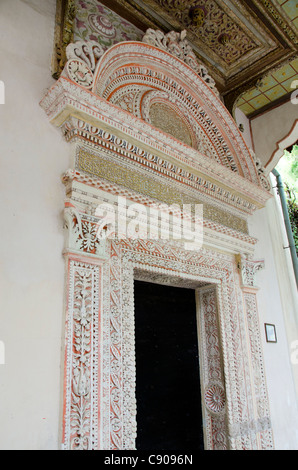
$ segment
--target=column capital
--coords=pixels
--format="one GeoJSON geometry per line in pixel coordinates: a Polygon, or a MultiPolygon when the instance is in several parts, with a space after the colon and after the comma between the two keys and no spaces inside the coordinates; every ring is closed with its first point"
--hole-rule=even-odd
{"type": "Polygon", "coordinates": [[[265,263],[264,260],[258,260],[256,261],[248,259],[242,254],[238,254],[236,257],[237,267],[240,273],[242,288],[250,288],[257,289],[256,282],[256,273],[265,267],[265,263]]]}

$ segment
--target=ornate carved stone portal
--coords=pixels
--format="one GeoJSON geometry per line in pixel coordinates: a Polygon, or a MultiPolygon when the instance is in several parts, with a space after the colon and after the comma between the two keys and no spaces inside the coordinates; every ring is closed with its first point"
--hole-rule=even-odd
{"type": "MultiPolygon", "coordinates": [[[[134,449],[137,430],[135,388],[134,311],[133,283],[135,278],[196,288],[205,449],[272,449],[273,442],[257,312],[255,274],[262,265],[252,261],[256,240],[248,233],[247,219],[256,210],[264,206],[270,196],[268,183],[246,146],[236,124],[221,102],[207,71],[196,62],[183,34],[172,33],[166,36],[149,30],[144,42],[126,42],[115,45],[104,53],[96,43],[77,43],[67,48],[68,59],[62,75],[41,102],[52,124],[60,128],[67,141],[72,143],[74,166],[62,176],[66,189],[65,212],[66,311],[62,449],[134,449]],[[200,226],[203,231],[203,243],[188,245],[188,232],[177,238],[175,218],[183,204],[191,207],[188,220],[193,224],[196,220],[195,206],[204,207],[200,226]],[[150,234],[146,229],[147,214],[161,207],[161,216],[170,206],[171,222],[166,238],[162,217],[151,219],[150,234]],[[127,221],[133,222],[136,209],[142,214],[134,231],[127,232],[127,221]]],[[[183,223],[188,219],[183,212],[183,223]]]]}

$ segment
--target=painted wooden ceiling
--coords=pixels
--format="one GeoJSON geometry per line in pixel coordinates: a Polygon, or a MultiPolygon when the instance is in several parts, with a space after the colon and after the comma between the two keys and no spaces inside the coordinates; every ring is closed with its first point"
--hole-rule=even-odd
{"type": "Polygon", "coordinates": [[[201,62],[205,64],[216,81],[218,88],[223,96],[227,107],[232,112],[236,104],[246,115],[251,116],[289,96],[292,90],[291,86],[294,80],[298,80],[297,46],[298,40],[298,0],[217,0],[101,0],[102,3],[145,32],[149,28],[159,29],[165,32],[187,30],[187,38],[201,62]]]}

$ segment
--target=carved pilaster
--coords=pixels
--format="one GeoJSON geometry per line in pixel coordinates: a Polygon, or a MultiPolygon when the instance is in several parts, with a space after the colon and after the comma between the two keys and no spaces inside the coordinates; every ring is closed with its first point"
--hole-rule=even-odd
{"type": "Polygon", "coordinates": [[[90,450],[99,448],[100,434],[98,415],[100,404],[100,383],[99,372],[100,354],[99,333],[100,329],[102,261],[105,257],[106,244],[104,240],[99,239],[98,234],[100,220],[93,215],[92,206],[87,205],[84,209],[76,207],[73,200],[69,199],[65,201],[64,218],[65,247],[64,252],[66,263],[66,316],[65,339],[65,373],[64,384],[62,446],[63,450],[90,450]]]}
{"type": "Polygon", "coordinates": [[[223,366],[221,354],[220,337],[218,321],[218,312],[216,287],[212,286],[207,288],[202,288],[198,290],[199,304],[199,319],[198,323],[200,327],[199,335],[200,339],[199,344],[200,345],[201,369],[202,390],[204,391],[203,401],[205,405],[204,409],[205,437],[207,448],[217,450],[225,450],[228,448],[226,419],[226,397],[223,366]]]}
{"type": "Polygon", "coordinates": [[[255,292],[247,291],[243,293],[246,313],[247,324],[249,337],[249,341],[248,345],[250,350],[251,370],[255,411],[256,419],[255,417],[256,427],[255,432],[257,436],[259,449],[274,449],[273,436],[271,426],[270,412],[267,391],[267,386],[265,376],[265,372],[262,347],[260,328],[259,317],[257,307],[257,300],[255,292]]]}
{"type": "Polygon", "coordinates": [[[269,405],[263,355],[259,315],[257,305],[257,298],[256,273],[264,268],[264,261],[253,261],[247,259],[239,254],[236,258],[241,280],[247,330],[248,334],[248,345],[250,364],[250,370],[252,389],[252,398],[255,417],[253,430],[256,436],[256,445],[258,449],[273,449],[274,447],[269,405]]]}
{"type": "Polygon", "coordinates": [[[99,436],[98,421],[99,398],[100,396],[98,375],[99,371],[99,336],[94,334],[98,329],[100,310],[100,299],[99,295],[100,287],[101,269],[99,265],[88,263],[72,255],[67,255],[67,288],[66,313],[65,348],[65,368],[64,391],[62,449],[67,450],[90,450],[98,447],[99,436]]]}

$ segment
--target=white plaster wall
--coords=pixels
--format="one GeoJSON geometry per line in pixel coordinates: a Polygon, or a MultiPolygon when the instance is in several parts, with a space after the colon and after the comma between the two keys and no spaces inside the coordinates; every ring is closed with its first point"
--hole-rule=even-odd
{"type": "MultiPolygon", "coordinates": [[[[251,126],[255,152],[265,167],[268,163],[268,171],[270,171],[276,166],[277,162],[276,162],[271,165],[269,162],[274,153],[278,148],[278,142],[285,138],[292,130],[295,122],[298,118],[298,105],[289,101],[251,120],[251,126]]],[[[298,139],[298,133],[296,130],[296,139],[298,139]]],[[[292,144],[295,143],[294,136],[292,144]]]]}
{"type": "MultiPolygon", "coordinates": [[[[279,198],[273,190],[274,197],[267,204],[266,208],[257,212],[250,220],[250,233],[259,239],[256,251],[256,258],[265,258],[266,269],[259,274],[259,285],[261,289],[258,294],[260,310],[261,328],[265,322],[276,324],[277,328],[278,344],[272,344],[264,343],[265,360],[276,445],[277,449],[298,449],[298,416],[297,412],[298,390],[298,304],[297,289],[289,250],[285,248],[288,244],[279,198]]],[[[298,115],[298,106],[289,101],[251,120],[252,139],[256,155],[266,164],[270,159],[277,148],[277,143],[285,139],[293,128],[298,115]]],[[[278,162],[274,160],[266,167],[269,172],[278,162]]],[[[298,137],[297,133],[291,132],[292,144],[298,137]]],[[[271,175],[272,188],[276,184],[276,180],[271,175]]]]}
{"type": "Polygon", "coordinates": [[[55,0],[0,0],[0,79],[5,83],[6,95],[6,105],[0,105],[0,156],[1,160],[0,183],[1,190],[0,299],[0,339],[5,345],[5,365],[0,365],[0,448],[6,450],[31,449],[36,450],[57,449],[60,420],[60,382],[61,338],[63,331],[63,295],[64,275],[62,218],[64,191],[60,178],[69,165],[68,160],[69,149],[57,129],[52,128],[39,104],[46,90],[53,82],[50,71],[55,17],[55,0]]]}
{"type": "MultiPolygon", "coordinates": [[[[50,71],[56,0],[0,0],[0,78],[6,85],[6,105],[0,105],[0,154],[1,162],[0,181],[1,193],[0,296],[0,344],[5,346],[5,364],[0,366],[0,449],[31,449],[35,450],[57,449],[59,444],[61,383],[61,339],[63,335],[63,298],[64,276],[62,218],[64,189],[59,178],[69,166],[70,147],[65,143],[57,129],[51,127],[39,103],[45,91],[53,82],[50,71]]],[[[278,344],[267,344],[263,333],[264,354],[276,447],[282,449],[298,449],[298,419],[294,381],[295,371],[290,361],[289,350],[289,329],[293,340],[296,336],[297,328],[294,302],[288,295],[288,289],[281,298],[279,288],[287,285],[285,265],[278,279],[277,274],[281,268],[274,261],[273,252],[278,261],[280,240],[270,238],[269,228],[274,231],[274,218],[268,219],[275,212],[271,201],[269,207],[255,214],[250,221],[251,234],[259,238],[255,259],[265,258],[266,269],[258,275],[261,289],[258,298],[262,332],[264,322],[276,323],[278,344]],[[284,320],[285,315],[289,315],[288,327],[284,320]]],[[[268,129],[265,142],[271,137],[268,129]]],[[[253,123],[255,130],[258,124],[256,119],[253,123]]],[[[257,138],[261,154],[263,148],[257,138]]]]}
{"type": "Polygon", "coordinates": [[[235,111],[235,119],[238,126],[238,128],[240,124],[242,124],[244,129],[242,133],[242,135],[245,141],[248,148],[253,150],[253,145],[251,132],[250,121],[242,111],[238,108],[236,108],[235,111]]]}
{"type": "Polygon", "coordinates": [[[286,245],[281,228],[278,207],[276,201],[273,197],[264,209],[258,211],[250,218],[249,225],[250,234],[258,239],[254,260],[265,259],[265,269],[257,273],[257,284],[260,289],[257,295],[261,334],[262,334],[265,367],[275,444],[277,450],[298,450],[298,411],[297,407],[298,375],[298,364],[294,364],[291,358],[291,346],[298,338],[298,316],[297,293],[291,267],[286,258],[284,247],[286,245]],[[275,344],[266,342],[264,323],[276,324],[278,342],[275,344]]]}

